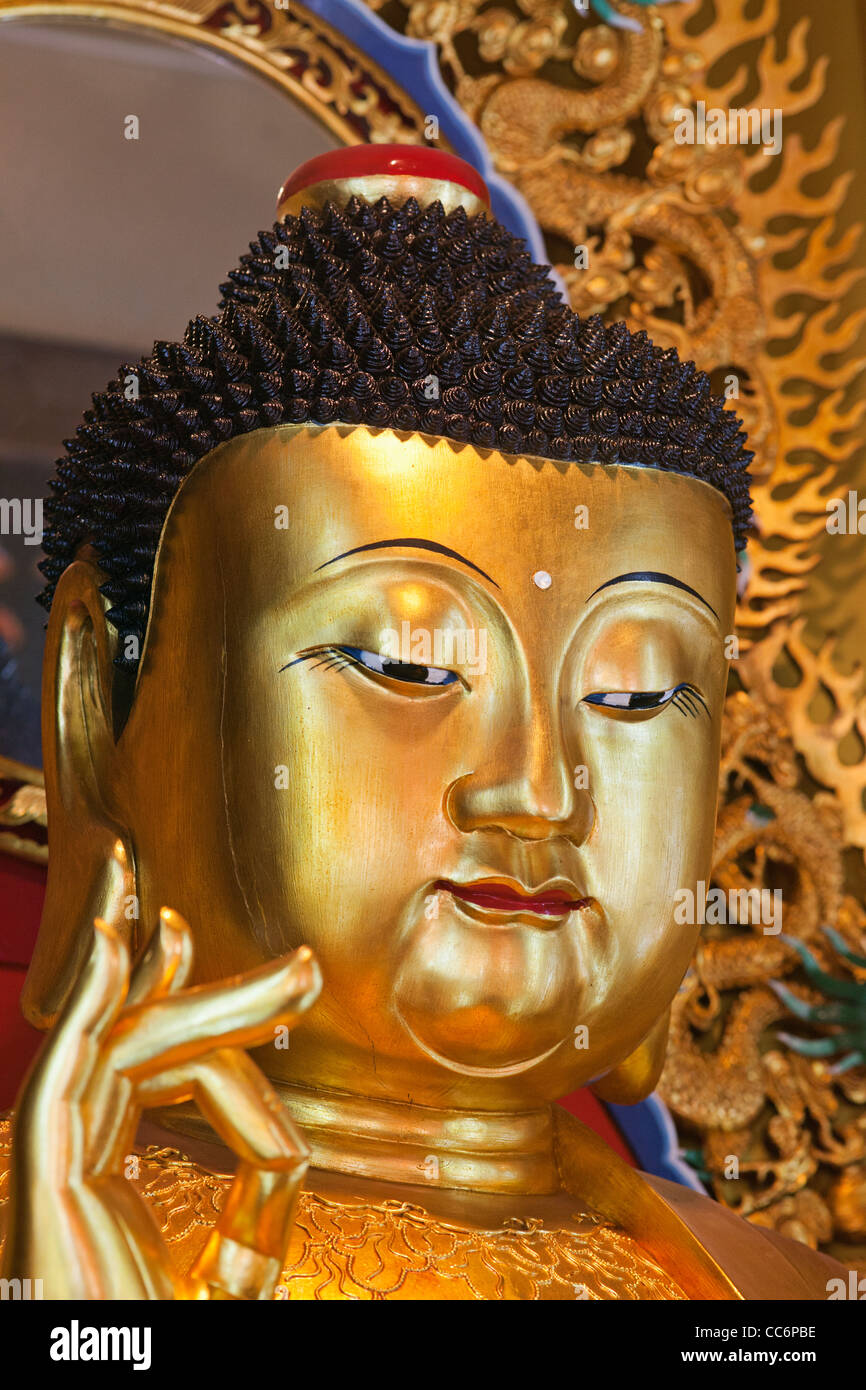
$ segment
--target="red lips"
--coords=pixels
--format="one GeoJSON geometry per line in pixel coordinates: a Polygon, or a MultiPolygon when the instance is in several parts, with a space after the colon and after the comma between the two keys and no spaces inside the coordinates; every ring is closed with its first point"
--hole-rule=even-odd
{"type": "Polygon", "coordinates": [[[516,912],[531,912],[537,915],[550,916],[563,916],[569,911],[585,907],[590,899],[572,897],[565,889],[545,889],[536,895],[531,895],[501,882],[483,881],[462,885],[440,879],[435,885],[435,889],[449,891],[457,898],[481,908],[497,911],[516,912]]]}

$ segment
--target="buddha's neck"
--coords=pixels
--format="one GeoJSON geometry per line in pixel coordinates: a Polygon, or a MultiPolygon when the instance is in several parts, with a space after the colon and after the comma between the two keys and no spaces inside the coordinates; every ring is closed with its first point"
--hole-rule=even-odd
{"type": "Polygon", "coordinates": [[[312,1154],[312,1167],[389,1182],[494,1193],[548,1194],[559,1188],[554,1152],[551,1108],[519,1112],[479,1112],[438,1109],[391,1101],[373,1100],[348,1093],[310,1089],[283,1083],[271,1083],[301,1127],[312,1154]]]}

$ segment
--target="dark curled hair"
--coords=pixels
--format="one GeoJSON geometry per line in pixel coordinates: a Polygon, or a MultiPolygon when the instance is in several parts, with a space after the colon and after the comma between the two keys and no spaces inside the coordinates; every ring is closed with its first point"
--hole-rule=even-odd
{"type": "MultiPolygon", "coordinates": [[[[563,305],[545,269],[534,264],[520,242],[487,215],[445,214],[439,202],[422,209],[413,198],[397,208],[384,198],[374,205],[353,198],[346,208],[305,209],[261,235],[222,288],[219,316],[194,318],[180,343],[160,343],[135,367],[123,366],[66,444],[46,507],[43,607],[49,608],[57,581],[82,544],[91,543],[106,579],[100,590],[110,602],[109,621],[123,634],[144,636],[157,543],[170,503],[197,460],[231,437],[280,423],[343,423],[417,431],[504,452],[568,461],[642,465],[703,479],[729,498],[736,548],[742,548],[750,514],[748,454],[740,420],[711,392],[708,376],[619,322],[607,326],[598,315],[585,320],[563,305]]],[[[137,664],[120,653],[119,666],[137,664]]]]}

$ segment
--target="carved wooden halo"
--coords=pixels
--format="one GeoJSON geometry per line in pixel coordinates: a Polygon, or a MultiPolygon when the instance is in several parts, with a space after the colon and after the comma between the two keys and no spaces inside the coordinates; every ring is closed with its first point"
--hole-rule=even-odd
{"type": "MultiPolygon", "coordinates": [[[[94,4],[84,0],[0,0],[0,20],[82,19],[109,26],[155,31],[209,47],[249,66],[322,122],[343,143],[425,143],[425,113],[388,72],[324,19],[293,0],[288,10],[257,0],[129,0],[94,4]]],[[[445,135],[436,140],[438,148],[452,148],[445,135]]]]}

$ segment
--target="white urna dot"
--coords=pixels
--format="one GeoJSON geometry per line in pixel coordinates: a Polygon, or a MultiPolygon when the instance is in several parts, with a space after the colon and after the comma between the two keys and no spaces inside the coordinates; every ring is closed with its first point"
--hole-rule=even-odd
{"type": "Polygon", "coordinates": [[[539,570],[533,574],[532,579],[534,583],[539,589],[546,590],[551,586],[552,582],[551,576],[547,571],[539,570]]]}

